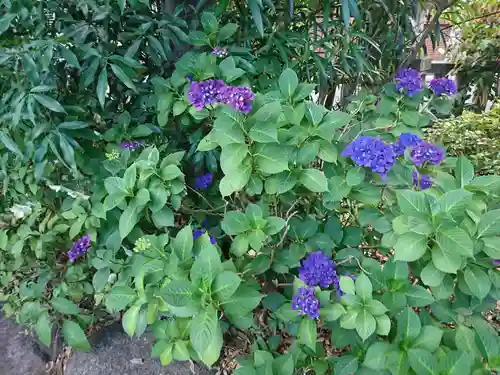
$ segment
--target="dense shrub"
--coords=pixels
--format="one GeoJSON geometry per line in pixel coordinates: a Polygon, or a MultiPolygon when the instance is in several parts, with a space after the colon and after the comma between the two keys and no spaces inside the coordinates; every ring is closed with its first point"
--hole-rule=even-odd
{"type": "Polygon", "coordinates": [[[139,337],[150,327],[156,340],[151,353],[166,365],[173,360],[195,359],[212,366],[219,359],[223,344],[243,337],[250,343],[234,373],[291,375],[300,370],[339,374],[486,374],[499,367],[500,349],[497,334],[481,315],[497,302],[500,280],[496,267],[500,254],[499,176],[477,176],[467,158],[446,158],[442,146],[422,141],[422,128],[428,125],[433,111],[443,114],[451,109],[451,99],[421,85],[419,74],[411,70],[402,71],[378,93],[360,92],[346,112],[332,111],[310,100],[315,84],[301,83],[293,69],[273,69],[265,86],[245,68],[250,62],[223,49],[239,26],[232,24],[221,25],[211,13],[201,15],[202,30],[183,35],[184,26],[148,19],[148,26],[135,19],[141,33],[148,27],[159,27],[158,38],[171,32],[193,45],[172,67],[161,56],[169,44],[148,36],[145,49],[143,36],[125,34],[113,53],[104,56],[90,45],[80,45],[73,54],[71,43],[2,50],[3,75],[18,82],[2,91],[2,168],[3,186],[0,272],[5,313],[34,329],[44,344],[51,344],[54,327],[60,327],[65,340],[75,348],[90,349],[85,331],[104,320],[119,318],[127,335],[139,337]],[[46,56],[55,49],[57,58],[46,56]]]}
{"type": "Polygon", "coordinates": [[[479,114],[469,112],[465,112],[460,116],[456,118],[437,121],[430,127],[425,130],[428,138],[433,141],[441,142],[446,145],[449,154],[455,156],[466,155],[470,158],[476,169],[477,173],[484,174],[500,174],[500,106],[497,105],[487,112],[479,114]]]}

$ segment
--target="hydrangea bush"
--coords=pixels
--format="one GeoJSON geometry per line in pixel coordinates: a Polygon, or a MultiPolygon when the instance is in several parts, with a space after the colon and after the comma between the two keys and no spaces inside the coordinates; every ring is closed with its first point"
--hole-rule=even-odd
{"type": "MultiPolygon", "coordinates": [[[[119,319],[128,335],[139,338],[148,328],[156,339],[151,353],[165,365],[175,360],[194,360],[216,366],[224,345],[237,335],[251,343],[237,360],[236,375],[291,375],[299,371],[321,374],[398,374],[437,375],[487,374],[500,368],[500,345],[496,331],[482,316],[498,302],[500,245],[500,176],[477,176],[467,157],[446,157],[445,147],[423,140],[422,131],[438,113],[444,116],[451,108],[453,88],[444,83],[423,87],[419,73],[407,68],[377,93],[361,91],[345,111],[331,111],[311,99],[315,84],[301,82],[292,68],[283,69],[264,88],[225,43],[238,28],[233,23],[220,27],[213,14],[202,15],[203,30],[189,36],[194,48],[182,56],[171,73],[155,76],[150,87],[133,81],[127,68],[141,67],[133,54],[113,59],[110,69],[118,79],[111,84],[124,86],[124,103],[114,118],[94,114],[92,125],[80,120],[84,113],[33,88],[27,99],[36,109],[33,115],[52,118],[53,131],[38,129],[29,112],[16,119],[27,126],[21,131],[0,130],[2,174],[8,177],[3,189],[0,272],[4,313],[33,328],[43,344],[50,345],[58,326],[65,340],[76,349],[90,349],[85,332],[104,319],[119,319]],[[138,86],[148,94],[140,97],[138,86]]],[[[104,107],[107,100],[100,89],[108,68],[105,64],[96,80],[96,100],[104,107]]],[[[22,84],[33,85],[29,76],[22,84]]]]}

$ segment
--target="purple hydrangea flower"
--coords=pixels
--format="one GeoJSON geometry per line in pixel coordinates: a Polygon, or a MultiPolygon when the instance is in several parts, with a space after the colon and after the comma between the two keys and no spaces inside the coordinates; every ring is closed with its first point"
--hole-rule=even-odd
{"type": "Polygon", "coordinates": [[[203,109],[206,105],[210,105],[220,103],[222,98],[222,94],[225,90],[226,86],[223,80],[215,80],[211,79],[209,80],[201,81],[197,82],[195,81],[191,82],[191,86],[188,95],[188,99],[191,104],[198,110],[203,109]]]}
{"type": "Polygon", "coordinates": [[[184,77],[190,82],[194,81],[193,80],[193,76],[192,75],[188,75],[184,77]]]}
{"type": "Polygon", "coordinates": [[[221,80],[204,80],[206,81],[192,82],[188,95],[188,100],[196,109],[201,110],[207,105],[216,104],[226,104],[231,106],[235,109],[248,114],[252,109],[252,102],[255,96],[249,87],[239,86],[231,86],[227,85],[221,80]]]}
{"type": "Polygon", "coordinates": [[[414,147],[423,142],[418,136],[412,133],[402,133],[399,137],[399,138],[392,146],[394,151],[397,156],[400,156],[404,154],[405,150],[409,147],[414,147]]]}
{"type": "Polygon", "coordinates": [[[314,289],[305,287],[300,287],[298,290],[298,294],[293,297],[292,302],[292,309],[298,311],[300,315],[308,315],[311,319],[315,319],[319,318],[319,314],[320,304],[319,300],[315,297],[314,293],[314,289]]]}
{"type": "Polygon", "coordinates": [[[213,180],[213,176],[210,172],[205,174],[197,177],[196,176],[194,185],[195,189],[200,190],[205,190],[212,184],[213,180]]]}
{"type": "Polygon", "coordinates": [[[214,55],[219,58],[224,58],[228,56],[228,52],[226,48],[218,47],[216,47],[212,50],[211,54],[214,55]]]}
{"type": "Polygon", "coordinates": [[[222,96],[222,103],[230,105],[231,107],[244,113],[249,113],[252,109],[252,102],[255,97],[254,93],[252,91],[249,87],[241,86],[226,86],[222,96]]]}
{"type": "Polygon", "coordinates": [[[500,266],[500,259],[495,259],[497,260],[492,260],[492,264],[496,266],[500,266]]]}
{"type": "Polygon", "coordinates": [[[422,142],[414,147],[411,152],[411,160],[415,165],[419,166],[426,162],[426,161],[432,164],[440,164],[444,160],[445,154],[444,149],[437,145],[427,142],[422,142]]]}
{"type": "Polygon", "coordinates": [[[413,185],[417,185],[423,190],[427,189],[432,187],[432,183],[431,176],[429,175],[420,175],[418,172],[414,171],[412,173],[413,181],[413,185]]]}
{"type": "Polygon", "coordinates": [[[423,90],[421,76],[419,72],[411,68],[404,68],[397,71],[395,79],[396,79],[397,89],[401,91],[405,90],[407,95],[407,96],[411,97],[415,94],[423,90]]]}
{"type": "Polygon", "coordinates": [[[342,156],[351,158],[357,165],[371,168],[372,171],[379,174],[384,178],[387,174],[388,170],[393,166],[396,161],[396,153],[395,153],[392,145],[387,145],[380,139],[377,137],[363,136],[358,138],[346,147],[342,153],[342,156]]]}
{"type": "Polygon", "coordinates": [[[448,96],[454,95],[457,91],[457,87],[454,81],[448,78],[443,77],[445,78],[436,78],[432,79],[429,85],[429,87],[433,92],[435,95],[440,96],[444,94],[448,96]]]}
{"type": "Polygon", "coordinates": [[[145,146],[145,142],[143,141],[124,141],[120,143],[120,147],[124,149],[134,150],[142,147],[145,146]]]}
{"type": "Polygon", "coordinates": [[[309,286],[311,287],[318,286],[325,288],[331,285],[334,281],[336,277],[336,270],[335,263],[321,251],[317,251],[315,252],[311,252],[305,260],[302,260],[302,265],[299,269],[299,278],[309,286]]]}
{"type": "Polygon", "coordinates": [[[91,245],[90,242],[90,238],[88,234],[82,237],[73,243],[73,244],[71,248],[67,253],[70,262],[72,263],[79,258],[85,255],[91,245]]]}

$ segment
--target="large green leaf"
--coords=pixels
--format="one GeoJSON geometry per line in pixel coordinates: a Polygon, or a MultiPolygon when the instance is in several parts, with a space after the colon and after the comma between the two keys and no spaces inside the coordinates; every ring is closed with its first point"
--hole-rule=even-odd
{"type": "Polygon", "coordinates": [[[409,232],[402,235],[398,237],[396,243],[394,247],[395,255],[394,259],[399,261],[403,261],[410,262],[415,261],[419,259],[426,253],[428,246],[427,244],[428,240],[426,236],[421,235],[414,233],[409,232]]]}
{"type": "Polygon", "coordinates": [[[121,239],[125,239],[135,226],[138,222],[140,218],[139,214],[143,206],[138,204],[137,199],[133,198],[129,203],[126,209],[122,213],[120,217],[119,224],[119,231],[121,239]]]}
{"type": "Polygon", "coordinates": [[[442,196],[439,201],[441,211],[453,215],[463,215],[464,210],[470,202],[473,194],[463,189],[459,189],[457,190],[449,191],[442,196]]]}
{"type": "Polygon", "coordinates": [[[265,173],[270,174],[275,174],[283,171],[288,169],[288,154],[286,150],[283,146],[272,144],[258,144],[255,149],[254,156],[255,166],[260,170],[265,173]]]}
{"type": "Polygon", "coordinates": [[[429,262],[422,270],[420,276],[422,280],[427,286],[434,287],[439,286],[442,281],[445,275],[445,273],[437,269],[432,262],[429,262]]]}
{"type": "Polygon", "coordinates": [[[456,250],[448,247],[442,248],[439,246],[434,246],[431,251],[432,255],[432,260],[435,267],[439,270],[446,273],[455,273],[461,267],[462,263],[462,258],[459,254],[454,251],[456,250]]]}
{"type": "Polygon", "coordinates": [[[220,353],[217,353],[217,357],[212,363],[213,355],[207,356],[205,354],[210,345],[215,345],[220,352],[222,342],[217,346],[219,340],[216,339],[220,333],[220,329],[216,310],[212,305],[208,305],[205,309],[201,310],[192,320],[190,330],[190,339],[192,347],[200,356],[203,362],[204,362],[208,365],[212,365],[218,357],[220,353]]]}
{"type": "Polygon", "coordinates": [[[467,233],[463,230],[459,228],[448,228],[444,229],[438,229],[436,236],[436,242],[443,251],[450,252],[454,252],[462,256],[472,258],[474,255],[473,248],[473,244],[471,239],[467,233]]]}
{"type": "Polygon", "coordinates": [[[225,214],[221,224],[222,229],[226,234],[231,235],[236,235],[244,232],[251,229],[250,222],[247,216],[243,212],[239,211],[230,211],[225,214]]]}
{"type": "Polygon", "coordinates": [[[324,192],[328,190],[328,182],[323,172],[316,169],[306,169],[301,172],[299,180],[305,187],[311,191],[318,193],[324,192]]]}
{"type": "Polygon", "coordinates": [[[443,335],[443,331],[439,328],[431,325],[422,326],[422,330],[420,334],[412,344],[412,347],[417,348],[422,348],[427,350],[433,353],[439,346],[443,335]]]}
{"type": "Polygon", "coordinates": [[[421,331],[421,323],[420,319],[416,313],[410,307],[406,307],[397,317],[397,340],[409,342],[413,340],[418,337],[421,331]]]}
{"type": "Polygon", "coordinates": [[[224,271],[217,275],[213,283],[212,288],[212,292],[216,297],[220,301],[226,301],[235,293],[239,286],[241,282],[241,278],[235,273],[231,271],[224,271]]]}
{"type": "Polygon", "coordinates": [[[59,102],[52,98],[46,95],[40,94],[31,94],[36,100],[38,102],[45,107],[50,110],[55,112],[64,113],[66,112],[64,108],[59,102]]]}
{"type": "Polygon", "coordinates": [[[373,288],[371,283],[368,277],[363,273],[361,275],[357,277],[355,283],[355,287],[356,295],[360,297],[363,301],[367,301],[372,299],[373,288]]]}
{"type": "Polygon", "coordinates": [[[90,350],[91,348],[86,336],[82,328],[75,322],[68,320],[64,320],[62,327],[62,332],[66,341],[67,341],[69,345],[76,349],[86,350],[90,350]]]}
{"type": "Polygon", "coordinates": [[[355,374],[357,371],[359,366],[359,362],[357,358],[351,355],[346,355],[341,357],[335,362],[334,369],[334,374],[337,375],[348,375],[355,374]]]}
{"type": "Polygon", "coordinates": [[[48,313],[44,311],[39,317],[36,323],[35,328],[37,334],[41,343],[47,346],[50,346],[52,339],[52,329],[53,325],[48,313]]]}
{"type": "Polygon", "coordinates": [[[484,214],[480,217],[480,221],[478,225],[477,233],[477,237],[481,237],[494,236],[500,235],[500,208],[495,210],[489,211],[484,214]]]}
{"type": "Polygon", "coordinates": [[[390,344],[383,342],[376,342],[370,346],[367,351],[364,359],[363,366],[364,366],[373,370],[384,370],[386,367],[386,362],[389,350],[390,350],[390,344]]]}
{"type": "Polygon", "coordinates": [[[135,85],[130,78],[119,66],[114,64],[110,64],[111,69],[116,76],[124,85],[132,90],[137,93],[138,93],[138,91],[135,85]]]}
{"type": "Polygon", "coordinates": [[[104,66],[101,71],[98,78],[97,86],[96,91],[99,102],[102,108],[104,108],[105,103],[106,93],[108,89],[108,77],[107,73],[106,66],[104,66]]]}
{"type": "Polygon", "coordinates": [[[445,357],[441,359],[439,364],[440,370],[448,375],[458,375],[469,374],[473,361],[470,354],[464,351],[448,351],[445,357]]]}
{"type": "Polygon", "coordinates": [[[201,249],[190,271],[190,276],[193,283],[198,286],[201,281],[205,284],[210,285],[218,274],[222,271],[222,263],[220,259],[220,255],[218,249],[214,245],[210,244],[205,244],[201,249]]]}
{"type": "Polygon", "coordinates": [[[317,330],[316,321],[307,317],[303,317],[298,329],[298,340],[300,344],[305,345],[315,352],[316,348],[317,334],[317,330]]]}
{"type": "Polygon", "coordinates": [[[469,184],[473,180],[474,176],[474,168],[472,164],[468,159],[461,155],[458,159],[455,171],[455,175],[460,184],[462,188],[469,184]]]}
{"type": "Polygon", "coordinates": [[[65,298],[57,297],[55,297],[51,299],[51,304],[54,309],[62,314],[75,315],[80,313],[80,308],[77,306],[71,301],[65,298]]]}
{"type": "Polygon", "coordinates": [[[363,341],[367,340],[376,330],[376,321],[374,317],[368,312],[368,309],[362,309],[358,314],[356,318],[356,330],[363,341]]]}
{"type": "Polygon", "coordinates": [[[421,286],[417,285],[413,285],[406,293],[408,304],[409,306],[418,307],[423,307],[432,304],[435,300],[431,293],[421,286]]]}
{"type": "Polygon", "coordinates": [[[185,261],[192,258],[193,240],[193,235],[192,230],[190,226],[186,226],[178,232],[177,236],[173,239],[172,244],[173,250],[174,248],[175,253],[180,261],[185,261]]]}
{"type": "Polygon", "coordinates": [[[484,298],[489,294],[491,287],[491,283],[490,279],[486,273],[480,268],[476,266],[470,266],[464,271],[464,276],[466,283],[473,295],[480,299],[480,300],[484,298]]]}
{"type": "Polygon", "coordinates": [[[281,92],[285,98],[291,98],[297,88],[298,84],[298,78],[296,73],[292,69],[286,68],[282,73],[279,78],[279,86],[281,92]]]}
{"type": "Polygon", "coordinates": [[[408,190],[400,190],[396,192],[398,204],[403,214],[410,216],[413,215],[425,214],[429,214],[430,210],[428,201],[424,192],[416,192],[408,190]]]}
{"type": "Polygon", "coordinates": [[[408,359],[411,367],[417,375],[438,375],[438,364],[436,359],[432,353],[424,349],[413,348],[408,351],[408,359]]]}
{"type": "Polygon", "coordinates": [[[170,305],[178,307],[182,307],[187,305],[191,300],[195,291],[193,285],[187,280],[172,280],[166,285],[161,289],[161,294],[165,301],[170,305]]]}
{"type": "Polygon", "coordinates": [[[139,315],[140,307],[139,305],[134,305],[128,309],[125,313],[122,318],[122,326],[125,332],[131,337],[133,337],[136,330],[137,323],[139,315]]]}

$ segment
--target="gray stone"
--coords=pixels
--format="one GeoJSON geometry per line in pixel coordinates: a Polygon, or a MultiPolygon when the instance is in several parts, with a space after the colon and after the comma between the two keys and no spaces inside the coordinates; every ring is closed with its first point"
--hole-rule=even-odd
{"type": "Polygon", "coordinates": [[[11,321],[2,319],[0,315],[0,375],[39,375],[46,374],[45,368],[47,359],[45,354],[41,351],[36,339],[28,334],[26,328],[19,325],[11,321]]]}
{"type": "Polygon", "coordinates": [[[111,327],[103,331],[99,338],[94,337],[91,341],[92,345],[92,351],[88,352],[78,351],[73,352],[66,365],[64,375],[177,375],[208,375],[210,372],[205,368],[195,365],[192,371],[190,362],[177,362],[165,367],[162,366],[158,359],[151,358],[151,347],[153,341],[149,335],[145,334],[138,338],[133,339],[126,335],[120,327],[111,327]]]}

